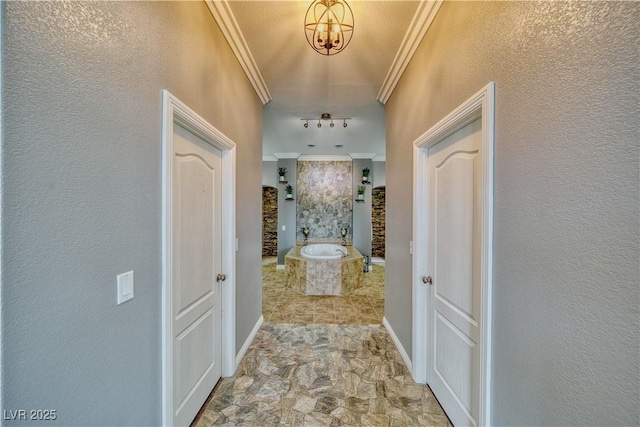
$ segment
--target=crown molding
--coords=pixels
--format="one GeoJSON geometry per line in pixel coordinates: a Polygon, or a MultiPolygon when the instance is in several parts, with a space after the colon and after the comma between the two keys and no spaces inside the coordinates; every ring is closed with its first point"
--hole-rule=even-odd
{"type": "Polygon", "coordinates": [[[352,161],[351,157],[348,155],[301,155],[298,160],[301,161],[352,161]]]}
{"type": "Polygon", "coordinates": [[[301,153],[273,153],[273,156],[277,159],[298,159],[301,157],[301,153]]]}
{"type": "Polygon", "coordinates": [[[312,155],[297,153],[273,153],[273,155],[263,155],[263,161],[276,161],[279,159],[297,159],[300,161],[350,161],[356,159],[370,159],[373,161],[385,161],[386,157],[383,155],[378,155],[375,153],[353,153],[341,155],[334,155],[326,154],[312,155]]]}
{"type": "Polygon", "coordinates": [[[405,36],[377,96],[377,100],[384,104],[388,101],[396,86],[414,54],[419,44],[425,35],[444,0],[421,0],[419,5],[405,36]]]}
{"type": "Polygon", "coordinates": [[[252,55],[229,5],[228,0],[204,0],[207,6],[221,30],[259,98],[263,104],[267,104],[272,98],[252,55]]]}
{"type": "Polygon", "coordinates": [[[351,159],[371,159],[375,158],[376,154],[377,153],[350,153],[349,155],[351,159]]]}

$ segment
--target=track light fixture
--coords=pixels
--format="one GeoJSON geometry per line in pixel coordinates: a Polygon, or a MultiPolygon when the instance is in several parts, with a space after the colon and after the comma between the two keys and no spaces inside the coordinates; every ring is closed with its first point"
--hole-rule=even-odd
{"type": "Polygon", "coordinates": [[[322,113],[319,119],[311,118],[302,118],[304,128],[309,128],[309,120],[318,120],[317,127],[320,128],[323,126],[321,121],[326,120],[330,121],[329,127],[333,129],[335,125],[334,120],[343,120],[343,127],[347,128],[347,120],[352,119],[348,117],[333,117],[328,113],[322,113]]]}

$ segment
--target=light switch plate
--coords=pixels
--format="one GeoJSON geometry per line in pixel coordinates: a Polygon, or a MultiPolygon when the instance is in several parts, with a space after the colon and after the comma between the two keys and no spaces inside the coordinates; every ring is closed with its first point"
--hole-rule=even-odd
{"type": "Polygon", "coordinates": [[[117,276],[117,306],[133,298],[134,296],[134,274],[133,270],[128,272],[124,273],[117,276]]]}

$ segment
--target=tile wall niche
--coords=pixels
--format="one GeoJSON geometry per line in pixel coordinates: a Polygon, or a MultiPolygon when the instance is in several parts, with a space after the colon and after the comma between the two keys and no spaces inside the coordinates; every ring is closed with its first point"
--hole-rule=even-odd
{"type": "Polygon", "coordinates": [[[372,190],[372,256],[384,258],[385,256],[385,186],[377,187],[372,190]]]}
{"type": "Polygon", "coordinates": [[[305,226],[310,228],[309,242],[341,242],[340,228],[348,227],[347,241],[351,242],[353,221],[352,206],[352,161],[299,161],[297,165],[297,188],[296,239],[299,244],[304,238],[301,229],[305,226]]]}
{"type": "Polygon", "coordinates": [[[262,251],[262,256],[277,256],[277,241],[278,233],[277,229],[278,225],[278,189],[273,187],[263,186],[262,211],[263,220],[262,251]]]}

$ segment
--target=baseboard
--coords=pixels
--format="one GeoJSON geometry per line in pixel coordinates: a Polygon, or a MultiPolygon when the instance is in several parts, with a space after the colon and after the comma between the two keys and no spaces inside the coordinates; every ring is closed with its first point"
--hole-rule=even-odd
{"type": "Polygon", "coordinates": [[[397,336],[393,330],[393,329],[386,318],[387,317],[383,317],[383,324],[392,339],[406,366],[410,373],[414,372],[413,371],[412,366],[412,362],[397,336]]]}
{"type": "Polygon", "coordinates": [[[246,353],[251,344],[255,338],[256,335],[261,326],[264,322],[263,316],[261,315],[257,322],[238,353],[236,357],[236,370],[240,363],[240,362],[246,353]]]}
{"type": "Polygon", "coordinates": [[[277,270],[283,270],[285,269],[285,265],[281,265],[279,263],[276,267],[277,270]]]}

